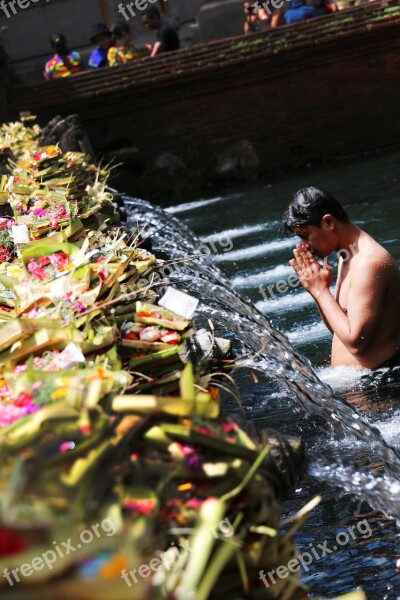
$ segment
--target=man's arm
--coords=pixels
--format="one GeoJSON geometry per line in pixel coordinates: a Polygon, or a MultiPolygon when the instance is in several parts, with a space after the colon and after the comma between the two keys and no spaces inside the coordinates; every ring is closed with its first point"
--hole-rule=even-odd
{"type": "Polygon", "coordinates": [[[325,325],[333,336],[334,332],[328,321],[318,304],[317,302],[317,307],[321,317],[325,325]]]}
{"type": "Polygon", "coordinates": [[[379,324],[383,309],[383,303],[387,280],[385,265],[375,263],[366,259],[358,263],[358,272],[353,276],[350,286],[348,300],[348,311],[346,315],[338,303],[331,294],[328,283],[328,277],[323,269],[315,259],[309,250],[304,250],[295,249],[295,259],[292,263],[304,287],[313,296],[324,319],[328,326],[353,356],[362,357],[373,345],[374,336],[379,324]]]}
{"type": "Polygon", "coordinates": [[[159,52],[163,50],[163,44],[159,41],[157,41],[152,48],[151,55],[151,57],[155,57],[159,52]]]}
{"type": "Polygon", "coordinates": [[[376,274],[371,267],[364,275],[366,280],[359,278],[351,284],[348,299],[348,311],[347,316],[333,297],[330,291],[326,290],[318,294],[315,299],[320,310],[324,316],[329,326],[352,355],[360,358],[373,347],[374,338],[382,313],[382,300],[379,283],[377,288],[372,289],[371,280],[376,274]]]}
{"type": "MultiPolygon", "coordinates": [[[[320,315],[325,325],[333,336],[334,333],[333,330],[319,306],[317,302],[316,304],[320,315]]],[[[337,285],[338,287],[338,283],[337,282],[335,291],[333,296],[336,301],[338,302],[338,295],[339,291],[337,285]]],[[[337,279],[338,282],[340,280],[342,261],[342,259],[339,263],[337,279]]],[[[332,268],[326,259],[324,262],[325,267],[329,269],[333,269],[332,268]]]]}
{"type": "Polygon", "coordinates": [[[284,24],[284,13],[283,8],[277,8],[272,15],[271,20],[271,28],[275,28],[282,24],[284,24]]]}

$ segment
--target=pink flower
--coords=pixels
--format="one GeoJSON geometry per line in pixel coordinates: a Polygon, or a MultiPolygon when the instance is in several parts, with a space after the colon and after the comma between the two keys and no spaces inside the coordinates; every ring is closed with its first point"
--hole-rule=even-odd
{"type": "Polygon", "coordinates": [[[86,310],[86,306],[80,301],[76,301],[75,304],[76,309],[80,312],[85,312],[86,310]]]}
{"type": "Polygon", "coordinates": [[[39,261],[38,261],[40,266],[42,267],[46,266],[50,264],[50,262],[49,258],[45,256],[41,256],[40,258],[39,256],[39,261]]]}
{"type": "Polygon", "coordinates": [[[186,503],[186,507],[189,508],[197,509],[202,506],[202,505],[204,502],[203,500],[196,498],[192,498],[186,503]]]}
{"type": "Polygon", "coordinates": [[[56,216],[59,218],[61,218],[67,215],[67,213],[66,209],[64,205],[61,205],[61,206],[56,216]]]}
{"type": "Polygon", "coordinates": [[[60,451],[61,453],[65,453],[75,448],[75,443],[73,442],[65,442],[60,445],[60,451]]]}
{"type": "Polygon", "coordinates": [[[31,258],[32,259],[28,259],[29,261],[28,266],[28,270],[32,276],[41,281],[44,281],[46,278],[46,273],[42,267],[40,267],[38,263],[31,258]]]}
{"type": "Polygon", "coordinates": [[[233,431],[235,431],[235,424],[233,423],[229,423],[231,424],[224,424],[222,425],[222,429],[224,433],[230,433],[233,431]]]}
{"type": "Polygon", "coordinates": [[[81,432],[84,436],[86,436],[90,435],[91,431],[91,429],[89,425],[87,424],[83,424],[79,426],[79,428],[81,432]]]}
{"type": "Polygon", "coordinates": [[[143,515],[150,516],[154,507],[155,503],[153,499],[140,499],[138,500],[128,500],[125,505],[125,508],[130,511],[143,515]]]}
{"type": "Polygon", "coordinates": [[[9,404],[3,405],[0,402],[0,428],[5,427],[32,413],[36,412],[41,409],[31,403],[26,406],[18,407],[13,404],[9,404]]]}
{"type": "Polygon", "coordinates": [[[39,208],[34,210],[34,215],[40,217],[46,216],[47,215],[47,211],[41,208],[39,208]]]}
{"type": "Polygon", "coordinates": [[[51,262],[57,269],[61,269],[65,267],[68,263],[69,261],[69,255],[63,252],[58,252],[49,256],[49,258],[51,262]]]}
{"type": "Polygon", "coordinates": [[[18,397],[14,400],[14,406],[19,407],[26,407],[32,403],[32,399],[33,399],[31,394],[27,392],[21,392],[18,397]]]}
{"type": "Polygon", "coordinates": [[[182,449],[185,456],[188,456],[194,453],[195,453],[195,449],[189,446],[182,446],[182,449]]]}
{"type": "Polygon", "coordinates": [[[209,429],[205,427],[199,427],[198,432],[204,435],[208,435],[211,437],[215,437],[216,434],[212,431],[209,429]]]}

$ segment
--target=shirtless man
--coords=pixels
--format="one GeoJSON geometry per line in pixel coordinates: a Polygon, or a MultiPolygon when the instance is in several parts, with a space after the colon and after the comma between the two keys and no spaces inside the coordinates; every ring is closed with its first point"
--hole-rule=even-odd
{"type": "Polygon", "coordinates": [[[348,215],[339,202],[330,194],[309,186],[297,192],[284,216],[284,227],[302,239],[303,244],[298,244],[294,250],[294,258],[290,262],[305,289],[312,295],[325,323],[333,335],[331,366],[356,366],[371,369],[400,365],[400,273],[392,256],[368,234],[351,222],[348,215]],[[333,295],[330,290],[333,276],[327,257],[335,251],[340,255],[336,290],[333,295]],[[324,260],[322,265],[316,260],[315,255],[324,260]]]}

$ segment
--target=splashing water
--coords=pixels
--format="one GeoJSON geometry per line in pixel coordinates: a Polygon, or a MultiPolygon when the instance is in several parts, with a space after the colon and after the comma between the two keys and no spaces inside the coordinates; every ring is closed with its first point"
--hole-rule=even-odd
{"type": "Polygon", "coordinates": [[[396,519],[398,527],[400,527],[400,508],[399,504],[400,492],[400,480],[383,475],[379,476],[369,472],[361,471],[357,470],[354,465],[333,465],[326,460],[321,459],[313,462],[309,468],[309,473],[316,478],[326,482],[333,486],[341,488],[347,492],[355,495],[362,500],[368,502],[370,506],[379,510],[385,509],[385,514],[396,519]]]}
{"type": "Polygon", "coordinates": [[[309,415],[321,417],[335,439],[342,439],[345,435],[357,440],[368,454],[370,463],[383,462],[387,471],[385,475],[379,475],[366,468],[357,470],[354,466],[343,465],[337,455],[312,466],[312,473],[320,479],[327,481],[355,494],[394,518],[400,519],[400,459],[396,451],[385,442],[378,430],[369,424],[355,409],[334,393],[328,385],[321,382],[309,362],[293,349],[287,338],[273,328],[266,317],[249,301],[239,296],[227,279],[204,253],[199,251],[205,244],[183,224],[161,209],[139,199],[125,198],[132,226],[145,227],[146,237],[150,235],[155,253],[163,253],[176,265],[164,283],[177,285],[200,299],[199,312],[235,335],[245,349],[248,357],[240,362],[241,366],[256,370],[277,381],[294,393],[302,409],[309,415]]]}

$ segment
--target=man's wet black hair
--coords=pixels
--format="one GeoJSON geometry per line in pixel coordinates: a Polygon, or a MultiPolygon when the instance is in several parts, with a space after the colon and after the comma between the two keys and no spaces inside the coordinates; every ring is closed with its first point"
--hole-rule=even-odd
{"type": "Polygon", "coordinates": [[[286,233],[293,232],[294,227],[300,227],[310,225],[320,226],[323,216],[327,214],[330,214],[341,222],[346,223],[350,220],[349,216],[338,200],[328,192],[312,187],[307,187],[298,191],[294,196],[287,210],[283,216],[283,228],[286,233]]]}
{"type": "Polygon", "coordinates": [[[150,7],[144,11],[143,15],[149,18],[152,18],[157,17],[161,18],[161,14],[158,8],[156,7],[150,7]]]}

